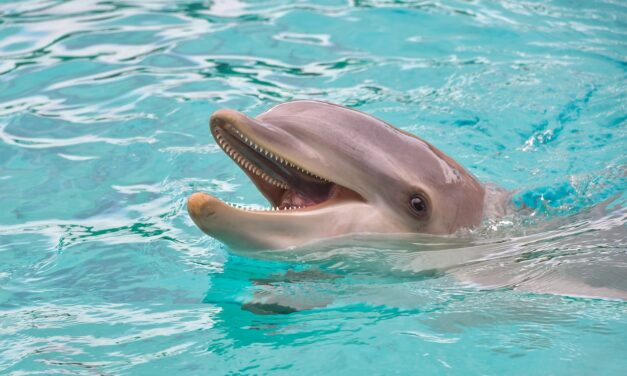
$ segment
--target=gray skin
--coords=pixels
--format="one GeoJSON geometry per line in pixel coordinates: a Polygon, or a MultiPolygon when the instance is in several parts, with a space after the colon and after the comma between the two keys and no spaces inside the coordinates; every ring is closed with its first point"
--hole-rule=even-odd
{"type": "Polygon", "coordinates": [[[318,101],[304,100],[282,103],[253,119],[234,110],[219,110],[212,115],[210,122],[211,133],[225,151],[238,150],[238,154],[231,156],[238,163],[274,207],[286,202],[296,204],[306,201],[306,192],[322,181],[309,175],[315,175],[333,183],[327,199],[301,209],[268,211],[235,208],[208,194],[196,192],[188,198],[188,210],[192,219],[204,232],[234,248],[260,248],[281,249],[305,244],[318,239],[334,237],[352,233],[421,233],[439,235],[452,234],[460,229],[479,225],[484,217],[484,202],[487,196],[485,187],[455,161],[422,139],[394,127],[374,117],[349,108],[318,101]],[[237,148],[237,136],[285,160],[283,175],[261,168],[276,182],[289,185],[289,189],[279,188],[244,167],[254,165],[261,166],[255,156],[241,147],[237,148]],[[415,211],[410,202],[417,194],[425,205],[424,210],[415,211]],[[310,174],[300,173],[288,163],[301,167],[310,174]],[[219,134],[229,142],[220,141],[219,134]]]}

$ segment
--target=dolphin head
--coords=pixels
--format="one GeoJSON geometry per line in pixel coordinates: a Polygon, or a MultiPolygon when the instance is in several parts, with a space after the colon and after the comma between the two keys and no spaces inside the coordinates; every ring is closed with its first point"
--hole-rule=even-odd
{"type": "Polygon", "coordinates": [[[461,228],[478,225],[483,219],[485,189],[477,180],[455,161],[428,143],[367,114],[340,106],[323,102],[303,100],[282,103],[253,119],[234,110],[219,110],[212,115],[210,122],[211,133],[222,150],[240,166],[270,203],[271,209],[261,210],[234,207],[208,194],[194,193],[188,200],[188,210],[193,221],[206,233],[233,247],[282,248],[300,245],[318,239],[354,233],[424,233],[440,235],[453,233],[461,228]]]}

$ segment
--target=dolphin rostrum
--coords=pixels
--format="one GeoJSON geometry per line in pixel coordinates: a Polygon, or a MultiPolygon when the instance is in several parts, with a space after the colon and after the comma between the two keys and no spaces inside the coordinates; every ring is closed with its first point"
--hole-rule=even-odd
{"type": "Polygon", "coordinates": [[[188,198],[188,211],[194,222],[206,233],[234,248],[284,248],[301,245],[319,239],[354,233],[422,233],[440,235],[451,234],[460,229],[479,225],[484,217],[487,189],[455,161],[427,142],[367,114],[334,104],[309,100],[300,100],[279,104],[254,119],[233,110],[221,109],[211,116],[210,130],[218,145],[248,176],[270,203],[272,208],[260,210],[233,206],[205,193],[195,193],[188,198]]]}

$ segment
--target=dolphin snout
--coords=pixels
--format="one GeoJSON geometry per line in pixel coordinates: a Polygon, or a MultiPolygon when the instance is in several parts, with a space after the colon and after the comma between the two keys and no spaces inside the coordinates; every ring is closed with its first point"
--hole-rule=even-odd
{"type": "Polygon", "coordinates": [[[211,201],[211,196],[200,192],[196,192],[189,197],[187,203],[187,208],[190,215],[192,219],[199,218],[206,218],[215,214],[215,209],[212,208],[211,201]]]}

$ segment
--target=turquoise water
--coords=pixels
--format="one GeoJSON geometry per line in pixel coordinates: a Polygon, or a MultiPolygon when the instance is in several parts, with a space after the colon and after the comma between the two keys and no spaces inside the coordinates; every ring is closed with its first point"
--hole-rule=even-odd
{"type": "Polygon", "coordinates": [[[626,171],[627,113],[627,7],[623,1],[323,1],[312,3],[297,1],[216,2],[40,0],[0,2],[0,374],[150,375],[175,372],[179,375],[216,374],[352,374],[619,375],[627,370],[627,304],[607,297],[625,296],[627,289],[626,171]],[[488,223],[459,239],[400,239],[352,238],[283,253],[235,254],[194,227],[185,209],[186,197],[196,191],[209,192],[227,201],[264,205],[263,199],[246,177],[215,145],[207,129],[208,116],[224,106],[255,115],[278,103],[298,97],[326,100],[363,110],[430,141],[463,164],[480,179],[513,190],[520,212],[488,223]],[[288,314],[262,314],[249,307],[256,301],[277,302],[297,312],[288,314]]]}

